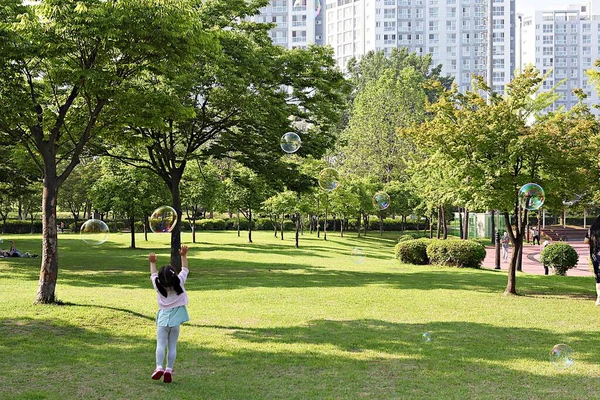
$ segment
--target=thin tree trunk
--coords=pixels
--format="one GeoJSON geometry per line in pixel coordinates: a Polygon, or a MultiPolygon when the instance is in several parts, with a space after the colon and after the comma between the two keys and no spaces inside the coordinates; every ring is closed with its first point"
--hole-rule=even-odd
{"type": "Polygon", "coordinates": [[[447,239],[448,237],[448,227],[446,217],[446,212],[445,207],[441,207],[442,226],[443,228],[443,239],[447,239]]]}
{"type": "Polygon", "coordinates": [[[362,236],[361,235],[360,233],[361,229],[362,213],[362,210],[359,214],[357,221],[357,225],[358,237],[362,236]]]}
{"type": "Polygon", "coordinates": [[[146,215],[145,214],[144,221],[144,235],[145,241],[148,241],[148,237],[149,217],[146,215]]]}
{"type": "Polygon", "coordinates": [[[383,214],[381,211],[379,214],[380,235],[381,236],[383,236],[383,227],[384,223],[383,214]]]}
{"type": "Polygon", "coordinates": [[[295,247],[298,248],[299,248],[299,238],[300,222],[300,218],[299,214],[296,214],[295,221],[296,226],[295,243],[295,247]]]}
{"type": "Polygon", "coordinates": [[[436,235],[437,239],[440,239],[441,235],[441,208],[442,207],[438,206],[438,213],[437,226],[437,230],[436,235]]]}
{"type": "Polygon", "coordinates": [[[343,218],[341,221],[340,226],[340,237],[344,237],[344,226],[347,222],[347,218],[343,218]]]}
{"type": "Polygon", "coordinates": [[[281,220],[281,230],[280,228],[281,234],[281,240],[284,240],[284,223],[285,215],[286,214],[282,213],[281,220]]]}
{"type": "Polygon", "coordinates": [[[196,226],[195,224],[196,220],[195,216],[196,214],[197,213],[193,212],[191,228],[192,232],[192,242],[195,243],[196,243],[196,226]]]}
{"type": "Polygon", "coordinates": [[[465,209],[464,230],[464,235],[463,239],[467,240],[469,237],[469,211],[466,207],[465,209]]]}
{"type": "Polygon", "coordinates": [[[131,244],[130,248],[133,249],[137,248],[136,247],[135,238],[135,217],[132,215],[129,219],[130,228],[131,234],[131,244]]]}
{"type": "Polygon", "coordinates": [[[237,236],[239,237],[241,236],[240,229],[240,213],[238,209],[237,216],[237,236]]]}
{"type": "Polygon", "coordinates": [[[248,237],[249,243],[253,243],[252,240],[252,212],[250,206],[248,209],[249,224],[248,233],[248,237]]]}
{"type": "Polygon", "coordinates": [[[458,211],[459,217],[459,237],[462,239],[464,236],[464,231],[462,213],[462,208],[459,208],[459,213],[458,211]]]}
{"type": "Polygon", "coordinates": [[[327,240],[327,233],[328,215],[328,208],[326,207],[325,211],[324,226],[323,230],[324,234],[324,240],[327,240]]]}

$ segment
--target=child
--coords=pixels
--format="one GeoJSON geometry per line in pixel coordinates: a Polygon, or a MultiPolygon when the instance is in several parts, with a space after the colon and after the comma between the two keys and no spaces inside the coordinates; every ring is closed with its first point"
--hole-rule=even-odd
{"type": "Polygon", "coordinates": [[[189,272],[187,257],[188,247],[183,245],[180,250],[182,269],[178,275],[174,268],[168,265],[161,267],[157,273],[155,253],[149,253],[148,260],[150,261],[151,279],[157,295],[159,310],[156,318],[157,330],[156,367],[151,378],[158,381],[164,374],[164,382],[169,384],[172,380],[173,366],[176,356],[176,347],[181,324],[189,320],[187,309],[188,297],[184,287],[189,272]],[[165,355],[165,348],[168,348],[166,369],[162,369],[165,355]]]}

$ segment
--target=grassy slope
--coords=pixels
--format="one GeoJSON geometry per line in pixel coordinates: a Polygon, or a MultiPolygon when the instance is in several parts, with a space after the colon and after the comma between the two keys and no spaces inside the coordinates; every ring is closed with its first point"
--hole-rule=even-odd
{"type": "MultiPolygon", "coordinates": [[[[517,284],[523,296],[503,297],[506,273],[403,265],[391,258],[394,241],[373,237],[357,239],[354,233],[344,239],[330,233],[328,242],[307,234],[301,238],[301,249],[294,249],[292,233],[283,242],[267,232],[255,232],[254,245],[232,232],[200,233],[190,252],[191,273],[187,286],[192,320],[182,328],[173,384],[167,385],[149,379],[154,366],[156,300],[148,278],[147,252],[157,251],[160,261],[168,261],[168,236],[152,235],[150,243],[138,237],[139,250],[127,250],[129,235],[113,235],[110,242],[96,248],[85,244],[74,235],[60,235],[60,269],[57,295],[67,306],[32,306],[37,286],[39,259],[0,259],[0,353],[4,366],[0,398],[36,399],[95,398],[159,399],[238,398],[273,399],[339,398],[548,399],[589,398],[600,385],[600,329],[599,308],[594,306],[593,281],[589,278],[519,275],[517,284]],[[576,362],[569,370],[557,370],[547,359],[553,345],[564,342],[574,347],[576,362]],[[356,245],[364,249],[366,260],[359,264],[350,253],[356,245]],[[420,343],[424,331],[432,332],[432,344],[420,343]]],[[[40,236],[12,236],[23,251],[39,252],[40,236]]]]}

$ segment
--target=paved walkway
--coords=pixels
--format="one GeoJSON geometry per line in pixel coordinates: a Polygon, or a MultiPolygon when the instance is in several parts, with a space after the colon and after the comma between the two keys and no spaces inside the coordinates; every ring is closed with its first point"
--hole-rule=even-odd
{"type": "MultiPolygon", "coordinates": [[[[523,251],[522,270],[526,273],[544,275],[544,269],[539,260],[540,253],[542,249],[541,246],[525,243],[523,251]]],[[[593,276],[589,262],[589,249],[588,245],[580,241],[568,243],[576,250],[579,255],[579,260],[576,267],[567,271],[567,276],[593,276]]],[[[495,247],[491,246],[486,246],[486,257],[483,263],[483,268],[495,268],[495,247]]],[[[503,262],[501,257],[501,270],[507,270],[509,262],[503,262]]],[[[513,251],[512,245],[509,250],[509,261],[513,251]]]]}

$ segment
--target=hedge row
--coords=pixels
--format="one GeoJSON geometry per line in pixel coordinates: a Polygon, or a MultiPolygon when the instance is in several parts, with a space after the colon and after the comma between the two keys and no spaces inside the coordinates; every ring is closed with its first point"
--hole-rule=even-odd
{"type": "MultiPolygon", "coordinates": [[[[37,233],[41,233],[42,229],[42,223],[38,220],[33,222],[16,220],[7,220],[6,225],[1,227],[0,230],[8,234],[37,233]]],[[[202,219],[195,222],[196,230],[237,230],[237,218],[229,219],[202,219]]],[[[267,218],[257,218],[253,223],[253,230],[274,230],[272,221],[267,218]]],[[[402,224],[399,219],[385,219],[383,222],[383,231],[402,231],[402,224]]],[[[78,220],[76,230],[74,219],[61,218],[56,223],[64,222],[67,231],[74,232],[78,230],[85,221],[85,219],[78,220]]],[[[106,221],[111,231],[115,231],[115,223],[117,232],[125,229],[129,229],[129,220],[106,221]]],[[[340,220],[336,220],[334,225],[334,220],[328,218],[327,229],[331,231],[340,229],[340,220]]],[[[371,219],[369,222],[369,230],[377,232],[380,228],[380,224],[379,219],[371,219]]],[[[346,229],[351,230],[356,230],[358,226],[357,219],[348,219],[346,229]]],[[[291,231],[295,229],[295,223],[288,219],[284,221],[284,230],[291,231]]],[[[248,230],[249,224],[246,219],[240,219],[240,230],[248,230]]],[[[407,223],[403,226],[405,230],[417,230],[417,225],[414,223],[407,223]]],[[[187,220],[183,222],[182,231],[191,231],[191,222],[187,220]]],[[[136,232],[143,232],[143,221],[136,221],[135,226],[136,232]]],[[[319,219],[320,229],[324,230],[324,219],[319,219]]],[[[278,229],[280,229],[280,224],[278,220],[278,229]]],[[[423,224],[418,227],[423,229],[423,224]]],[[[309,221],[305,221],[306,226],[309,221]]]]}
{"type": "Polygon", "coordinates": [[[401,262],[420,265],[430,264],[454,266],[464,268],[479,268],[486,255],[485,246],[473,240],[453,240],[427,239],[426,238],[400,241],[395,248],[395,255],[401,262]]]}

